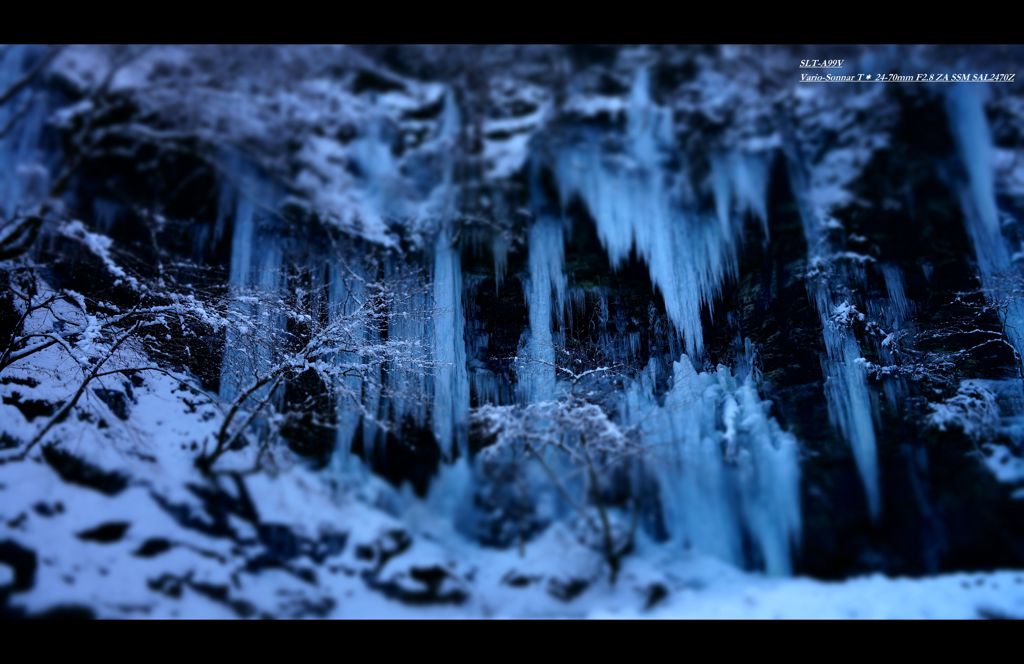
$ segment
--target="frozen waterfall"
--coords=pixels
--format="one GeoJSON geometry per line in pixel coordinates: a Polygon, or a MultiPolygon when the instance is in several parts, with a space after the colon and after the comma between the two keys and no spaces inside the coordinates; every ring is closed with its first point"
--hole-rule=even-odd
{"type": "Polygon", "coordinates": [[[752,155],[731,154],[713,160],[712,182],[716,209],[714,213],[704,212],[685,193],[690,187],[686,164],[671,163],[674,143],[670,110],[657,105],[650,97],[649,73],[641,68],[634,83],[627,109],[627,130],[619,150],[613,152],[603,147],[610,137],[589,128],[555,151],[554,168],[564,204],[578,195],[596,223],[598,235],[614,267],[621,266],[634,250],[648,266],[650,277],[664,299],[667,314],[685,341],[687,353],[697,357],[703,352],[702,307],[711,307],[725,277],[736,272],[736,248],[741,236],[744,213],[749,212],[764,221],[766,205],[767,161],[752,155]]]}
{"type": "Polygon", "coordinates": [[[556,361],[555,344],[552,333],[552,315],[561,322],[565,306],[567,282],[563,267],[564,261],[563,231],[559,221],[548,217],[541,217],[531,228],[529,234],[529,275],[526,297],[529,310],[529,329],[525,347],[518,358],[517,369],[521,401],[529,403],[555,398],[556,390],[556,361]]]}
{"type": "Polygon", "coordinates": [[[224,159],[223,169],[228,181],[223,185],[217,224],[217,229],[223,229],[230,220],[233,225],[231,260],[229,283],[233,297],[231,313],[241,324],[229,327],[222,365],[220,392],[223,398],[230,401],[257,375],[261,374],[274,363],[273,349],[284,325],[281,315],[260,304],[261,298],[276,297],[283,285],[282,254],[278,232],[277,205],[282,196],[279,187],[240,156],[233,154],[224,159]]]}
{"type": "Polygon", "coordinates": [[[640,428],[645,446],[651,450],[652,466],[658,477],[662,513],[671,538],[685,547],[738,564],[753,563],[773,574],[787,574],[792,570],[791,553],[799,543],[801,526],[800,481],[797,441],[768,414],[769,404],[760,399],[752,375],[738,377],[722,365],[713,373],[698,373],[685,355],[674,364],[670,388],[660,403],[654,392],[658,363],[652,360],[636,382],[626,391],[623,420],[640,428]],[[746,560],[744,541],[752,541],[757,560],[746,560]]]}
{"type": "Polygon", "coordinates": [[[460,255],[449,234],[441,233],[438,237],[434,249],[433,296],[434,301],[433,324],[434,397],[432,416],[434,434],[446,458],[452,459],[456,448],[463,454],[466,450],[467,425],[470,396],[469,380],[467,371],[462,298],[462,280],[460,255]]]}
{"type": "Polygon", "coordinates": [[[850,445],[865,493],[868,510],[873,519],[877,519],[881,513],[882,499],[877,456],[876,413],[867,383],[867,373],[861,361],[861,349],[852,329],[846,324],[847,316],[836,316],[837,310],[856,312],[850,283],[860,279],[860,265],[845,265],[838,261],[828,245],[824,206],[816,200],[807,164],[795,139],[790,135],[785,145],[785,150],[790,182],[797,204],[808,248],[809,265],[822,269],[822,273],[810,276],[807,281],[808,294],[815,305],[821,322],[825,353],[821,360],[825,394],[831,422],[850,445]]]}
{"type": "Polygon", "coordinates": [[[946,95],[946,108],[957,150],[967,176],[967,182],[960,184],[959,190],[967,232],[971,240],[978,266],[982,283],[990,299],[1000,304],[1005,333],[1020,357],[1024,352],[1024,300],[1020,296],[1021,275],[1018,268],[1011,263],[1011,252],[1002,232],[1002,221],[997,203],[992,138],[985,112],[986,90],[981,86],[974,84],[953,85],[946,95]]]}
{"type": "MultiPolygon", "coordinates": [[[[0,174],[0,214],[7,219],[46,197],[49,181],[48,156],[42,148],[42,132],[48,115],[46,94],[30,87],[24,88],[0,106],[0,174]]],[[[0,55],[0,94],[23,77],[42,54],[40,47],[32,45],[12,45],[4,49],[0,55]]]]}

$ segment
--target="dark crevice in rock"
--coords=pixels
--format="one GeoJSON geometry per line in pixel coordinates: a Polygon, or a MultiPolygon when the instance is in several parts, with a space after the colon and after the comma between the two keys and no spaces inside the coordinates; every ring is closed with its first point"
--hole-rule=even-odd
{"type": "Polygon", "coordinates": [[[76,534],[79,539],[86,541],[91,541],[104,544],[110,544],[120,541],[131,525],[129,522],[118,522],[104,523],[76,534]]]}
{"type": "Polygon", "coordinates": [[[43,446],[42,456],[48,465],[66,482],[92,489],[109,496],[117,495],[127,487],[129,482],[127,477],[120,473],[112,471],[107,471],[84,460],[62,449],[56,445],[43,446]]]}

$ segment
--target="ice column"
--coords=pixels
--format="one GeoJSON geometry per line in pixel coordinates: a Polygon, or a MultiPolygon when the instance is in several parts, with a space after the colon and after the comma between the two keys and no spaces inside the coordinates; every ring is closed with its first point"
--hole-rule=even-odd
{"type": "MultiPolygon", "coordinates": [[[[387,373],[388,393],[386,403],[388,410],[387,416],[389,421],[398,424],[408,417],[417,425],[426,426],[428,412],[426,403],[432,387],[429,374],[420,366],[394,366],[393,362],[387,373]]],[[[410,293],[399,294],[393,305],[395,309],[389,318],[388,336],[391,341],[407,342],[411,346],[422,346],[422,352],[429,352],[431,344],[432,321],[430,294],[418,288],[418,283],[410,293]]],[[[400,274],[399,260],[385,264],[385,278],[400,288],[406,276],[400,274]]]]}
{"type": "Polygon", "coordinates": [[[433,330],[434,398],[432,417],[434,434],[445,457],[452,459],[454,446],[464,453],[466,447],[468,415],[470,396],[465,347],[460,255],[448,233],[440,233],[435,245],[433,284],[433,330]]]}
{"type": "Polygon", "coordinates": [[[837,307],[849,305],[848,299],[837,300],[837,293],[850,294],[848,269],[855,269],[836,263],[827,242],[827,228],[820,205],[816,202],[810,175],[795,138],[790,134],[784,144],[791,186],[796,200],[808,247],[808,263],[823,268],[824,273],[808,278],[808,292],[817,309],[821,322],[826,353],[822,361],[826,398],[832,423],[850,445],[865,493],[868,509],[873,519],[881,513],[881,492],[877,456],[877,444],[874,418],[875,412],[868,387],[866,370],[860,361],[861,351],[852,329],[847,325],[839,323],[833,315],[837,307]]]}
{"type": "MultiPolygon", "coordinates": [[[[358,261],[337,261],[330,265],[328,289],[328,317],[332,324],[346,317],[352,317],[359,310],[361,301],[365,293],[365,272],[358,261]]],[[[342,465],[346,463],[362,418],[363,382],[361,376],[355,374],[341,377],[335,387],[337,422],[335,453],[342,465]]],[[[338,354],[335,361],[343,365],[351,365],[360,361],[359,355],[349,350],[338,354]]],[[[366,333],[353,320],[353,325],[348,331],[355,339],[366,333]]]]}
{"type": "Polygon", "coordinates": [[[527,403],[555,398],[556,366],[555,346],[552,333],[552,314],[560,321],[564,310],[567,282],[563,267],[564,261],[563,230],[559,220],[549,217],[541,217],[531,228],[529,234],[529,282],[526,289],[530,328],[525,350],[517,360],[517,370],[521,400],[527,403]],[[556,307],[552,311],[552,298],[556,307]]]}
{"type": "Polygon", "coordinates": [[[685,547],[740,565],[749,562],[744,554],[744,541],[752,542],[759,565],[772,574],[791,573],[791,551],[799,544],[801,525],[798,448],[795,438],[781,428],[768,413],[769,405],[761,400],[750,374],[741,380],[721,365],[715,373],[697,373],[686,355],[673,365],[672,385],[661,404],[654,395],[657,365],[653,359],[638,380],[628,387],[623,416],[625,423],[638,426],[658,478],[662,513],[671,538],[685,547]]]}
{"type": "Polygon", "coordinates": [[[873,406],[867,384],[867,372],[860,359],[863,354],[851,328],[838,322],[833,314],[838,306],[825,283],[818,283],[811,286],[822,324],[826,355],[822,360],[826,397],[832,422],[850,444],[856,465],[864,487],[869,511],[873,519],[881,513],[881,496],[873,406]]]}
{"type": "Polygon", "coordinates": [[[229,280],[233,300],[230,313],[237,323],[228,328],[222,367],[220,394],[224,399],[231,400],[250,382],[273,364],[274,339],[284,327],[285,322],[279,313],[259,303],[269,297],[276,298],[282,284],[280,240],[276,231],[276,208],[281,194],[278,186],[236,155],[224,159],[223,168],[228,179],[221,196],[218,226],[223,227],[229,217],[233,219],[232,253],[229,280]]]}

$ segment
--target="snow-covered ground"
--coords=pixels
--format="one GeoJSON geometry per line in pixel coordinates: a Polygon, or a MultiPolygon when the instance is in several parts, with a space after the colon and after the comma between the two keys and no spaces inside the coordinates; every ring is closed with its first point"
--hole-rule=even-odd
{"type": "MultiPolygon", "coordinates": [[[[20,461],[7,449],[0,467],[0,605],[8,616],[81,613],[106,618],[226,618],[249,617],[360,618],[968,618],[1024,617],[1024,570],[954,574],[922,579],[893,579],[878,575],[833,583],[744,572],[724,562],[646,540],[642,533],[613,585],[601,553],[585,544],[569,521],[558,521],[525,545],[504,550],[484,548],[458,534],[452,521],[468,469],[460,463],[444,471],[425,500],[393,487],[368,472],[356,458],[314,472],[285,449],[274,451],[257,473],[253,446],[225,455],[219,475],[206,477],[193,466],[196,456],[210,444],[222,415],[215,397],[204,393],[189,376],[159,370],[97,377],[71,414],[20,461]]],[[[28,328],[37,332],[82,329],[73,346],[52,345],[8,367],[0,384],[0,421],[6,436],[29,441],[59,402],[69,397],[88,359],[105,353],[98,322],[64,299],[28,318],[28,328]]],[[[141,345],[131,340],[110,361],[109,368],[152,365],[141,345]]]]}
{"type": "Polygon", "coordinates": [[[204,504],[197,494],[173,503],[144,481],[134,481],[114,496],[66,482],[42,460],[1,466],[0,584],[8,589],[11,615],[85,606],[97,617],[156,618],[314,617],[351,618],[983,618],[1024,617],[1024,571],[954,574],[922,579],[893,579],[878,575],[831,583],[804,578],[771,578],[743,572],[723,563],[645,544],[627,560],[616,585],[611,585],[599,554],[581,545],[567,528],[555,525],[521,552],[482,549],[451,534],[420,507],[406,503],[404,519],[368,505],[366,495],[332,493],[321,478],[297,468],[273,478],[254,476],[244,481],[254,511],[248,514],[236,486],[226,481],[219,496],[204,504]],[[13,552],[12,545],[35,556],[34,572],[13,552]]]}
{"type": "MultiPolygon", "coordinates": [[[[98,398],[84,401],[79,416],[106,417],[103,429],[78,418],[57,427],[52,446],[41,446],[29,459],[0,464],[0,595],[10,616],[85,609],[98,617],[151,618],[321,617],[338,618],[929,618],[1024,617],[1024,570],[955,574],[923,579],[892,579],[877,575],[832,584],[805,578],[774,578],[744,572],[724,563],[641,540],[612,586],[600,553],[582,544],[568,525],[557,523],[521,549],[486,549],[459,536],[436,501],[452,498],[433,494],[424,501],[395,490],[356,466],[317,472],[283,462],[276,473],[227,475],[209,481],[192,468],[193,444],[210,434],[210,407],[192,407],[176,393],[181,384],[161,373],[148,373],[126,396],[129,420],[113,417],[98,398]]],[[[18,432],[30,425],[10,397],[19,390],[23,401],[60,388],[6,382],[1,410],[5,431],[18,432]]],[[[42,351],[17,374],[42,376],[61,360],[57,352],[42,351]]]]}

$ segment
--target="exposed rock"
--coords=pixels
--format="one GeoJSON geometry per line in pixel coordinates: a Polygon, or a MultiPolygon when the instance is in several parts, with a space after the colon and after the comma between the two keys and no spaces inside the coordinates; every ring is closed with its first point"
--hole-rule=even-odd
{"type": "Polygon", "coordinates": [[[62,449],[57,445],[48,445],[43,447],[42,455],[47,464],[57,472],[64,481],[77,485],[93,489],[106,495],[116,495],[125,489],[128,484],[128,479],[120,473],[112,471],[107,471],[82,459],[62,449]]]}
{"type": "Polygon", "coordinates": [[[77,533],[77,537],[83,540],[106,544],[114,543],[120,540],[131,526],[129,522],[108,522],[77,533]]]}

